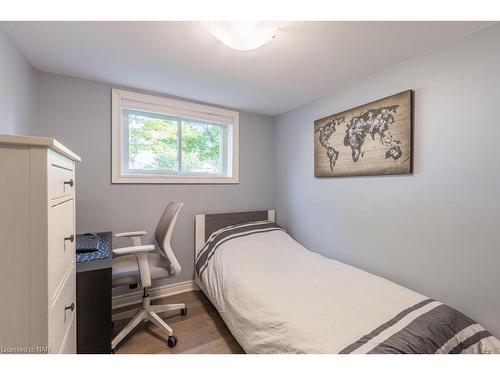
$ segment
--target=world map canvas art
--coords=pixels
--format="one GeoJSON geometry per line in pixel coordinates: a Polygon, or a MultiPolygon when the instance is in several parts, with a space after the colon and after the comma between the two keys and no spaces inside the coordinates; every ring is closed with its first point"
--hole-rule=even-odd
{"type": "Polygon", "coordinates": [[[314,121],[315,177],[380,175],[397,174],[407,174],[412,172],[412,118],[413,92],[410,90],[382,99],[330,116],[314,121]]]}

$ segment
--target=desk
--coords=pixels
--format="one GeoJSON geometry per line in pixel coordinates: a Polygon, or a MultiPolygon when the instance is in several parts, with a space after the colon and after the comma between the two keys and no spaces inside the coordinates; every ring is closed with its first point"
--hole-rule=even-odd
{"type": "Polygon", "coordinates": [[[76,273],[77,305],[77,354],[102,354],[111,352],[111,338],[112,322],[111,317],[112,313],[111,309],[112,271],[112,232],[102,232],[98,233],[100,246],[99,252],[81,254],[77,254],[76,273]]]}

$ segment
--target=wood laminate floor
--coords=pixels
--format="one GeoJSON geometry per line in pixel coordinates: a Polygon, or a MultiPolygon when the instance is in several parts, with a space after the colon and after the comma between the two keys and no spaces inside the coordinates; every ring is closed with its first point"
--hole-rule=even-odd
{"type": "MultiPolygon", "coordinates": [[[[245,353],[241,347],[231,334],[224,322],[214,307],[201,291],[192,291],[160,299],[154,300],[152,304],[180,303],[184,302],[188,308],[187,316],[181,316],[179,312],[167,312],[160,315],[173,330],[178,342],[176,348],[169,348],[166,343],[166,339],[155,325],[150,322],[142,323],[127,336],[120,344],[117,349],[117,354],[179,353],[195,353],[218,354],[245,353]]],[[[128,320],[114,322],[113,337],[127,324],[128,320]]]]}

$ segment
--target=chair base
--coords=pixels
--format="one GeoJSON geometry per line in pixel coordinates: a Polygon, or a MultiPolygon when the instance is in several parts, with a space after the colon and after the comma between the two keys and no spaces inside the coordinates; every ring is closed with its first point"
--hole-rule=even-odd
{"type": "Polygon", "coordinates": [[[160,313],[177,310],[187,311],[185,303],[177,304],[153,305],[152,304],[146,287],[142,299],[143,304],[142,308],[130,310],[112,315],[112,321],[120,320],[132,317],[133,318],[112,341],[111,348],[114,351],[119,343],[139,324],[143,321],[145,322],[150,321],[152,322],[166,334],[169,339],[173,335],[173,331],[170,326],[165,323],[158,315],[160,313]]]}

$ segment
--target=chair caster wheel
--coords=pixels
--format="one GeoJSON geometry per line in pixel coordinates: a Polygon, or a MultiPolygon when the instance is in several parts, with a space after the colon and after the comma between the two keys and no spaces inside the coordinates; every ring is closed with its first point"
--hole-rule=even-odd
{"type": "Polygon", "coordinates": [[[167,345],[171,348],[175,347],[177,343],[177,339],[176,336],[169,336],[167,340],[167,345]]]}
{"type": "Polygon", "coordinates": [[[187,310],[188,310],[186,306],[184,309],[183,307],[180,311],[182,316],[186,316],[187,314],[187,310]]]}
{"type": "Polygon", "coordinates": [[[111,350],[111,354],[116,354],[116,349],[114,348],[112,349],[111,350]]]}

